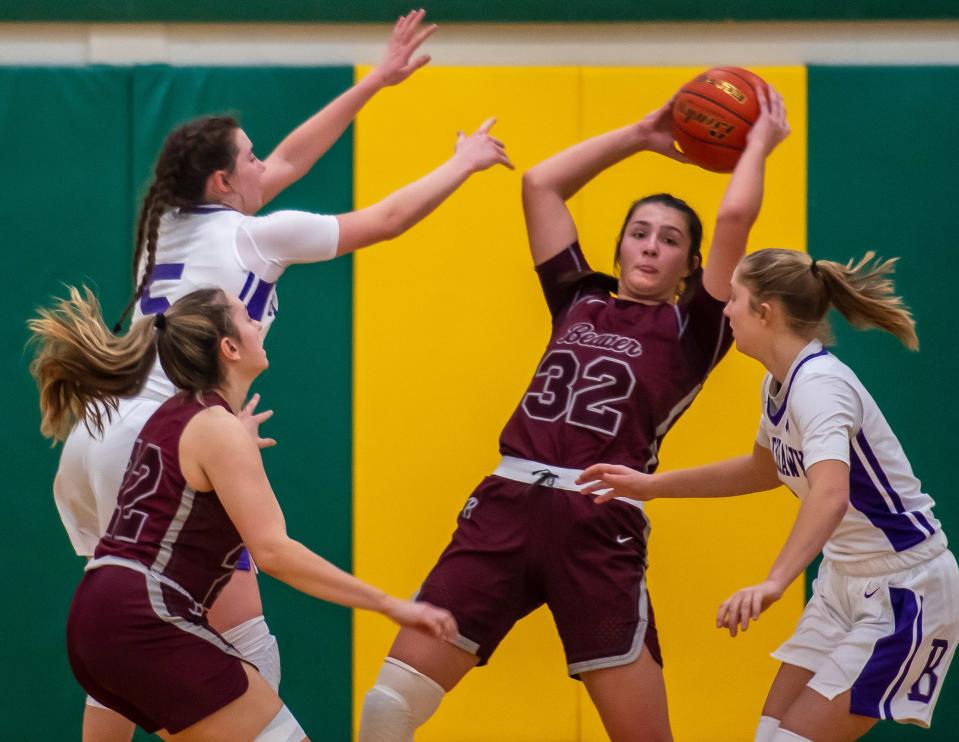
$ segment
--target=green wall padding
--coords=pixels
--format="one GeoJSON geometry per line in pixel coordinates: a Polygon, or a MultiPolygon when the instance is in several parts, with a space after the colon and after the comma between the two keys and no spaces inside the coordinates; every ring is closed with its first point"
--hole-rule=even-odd
{"type": "MultiPolygon", "coordinates": [[[[37,395],[27,371],[25,321],[35,307],[64,292],[61,283],[90,282],[98,289],[111,322],[132,290],[129,269],[135,213],[163,139],[175,124],[201,113],[229,110],[237,115],[264,157],[283,135],[353,83],[353,68],[180,69],[146,66],[142,68],[0,69],[0,131],[6,144],[5,167],[13,184],[0,202],[9,262],[2,306],[7,317],[4,370],[13,422],[4,427],[3,438],[11,513],[3,554],[10,567],[16,603],[4,609],[4,636],[26,639],[0,643],[3,667],[16,669],[17,680],[4,691],[11,708],[3,739],[35,740],[40,718],[45,739],[78,739],[83,695],[68,669],[63,636],[68,605],[83,566],[68,544],[52,501],[51,486],[60,449],[49,449],[38,433],[37,395]]],[[[351,411],[352,259],[341,258],[325,265],[292,267],[279,283],[280,308],[266,345],[273,366],[255,387],[276,414],[267,429],[280,445],[264,453],[267,470],[285,512],[289,533],[343,568],[351,568],[351,411]]],[[[263,575],[261,579],[266,616],[280,643],[283,665],[282,697],[314,739],[348,740],[351,726],[351,623],[349,611],[302,596],[263,575]]],[[[337,213],[352,209],[352,137],[349,131],[307,177],[276,199],[267,209],[292,208],[337,213]]]]}
{"type": "MultiPolygon", "coordinates": [[[[813,257],[845,261],[872,249],[884,257],[902,256],[896,272],[897,289],[914,311],[922,349],[912,354],[887,333],[854,331],[839,317],[833,322],[837,338],[836,354],[853,368],[874,397],[902,443],[924,490],[936,499],[936,513],[954,547],[959,543],[959,510],[953,469],[956,453],[955,438],[949,426],[959,413],[959,404],[951,389],[951,372],[959,361],[952,318],[952,268],[959,231],[959,181],[956,174],[959,151],[954,122],[959,105],[959,67],[811,67],[809,71],[809,163],[808,246],[813,257]]],[[[868,740],[954,740],[959,723],[959,682],[955,666],[939,698],[932,732],[882,721],[868,736],[868,740]]]]}
{"type": "Polygon", "coordinates": [[[3,226],[2,310],[7,320],[0,329],[6,424],[0,426],[0,448],[3,452],[6,513],[1,550],[11,588],[0,611],[3,639],[0,643],[0,664],[9,675],[3,686],[5,717],[3,739],[16,740],[78,738],[83,696],[70,673],[65,650],[65,617],[82,568],[62,528],[51,496],[59,449],[53,451],[40,435],[36,387],[27,372],[26,321],[36,306],[48,303],[50,295],[63,295],[63,283],[88,283],[98,288],[107,311],[117,312],[125,289],[126,261],[120,262],[131,239],[127,76],[123,71],[105,68],[66,69],[0,68],[0,138],[3,142],[4,195],[0,200],[0,222],[3,226]]]}
{"type": "MultiPolygon", "coordinates": [[[[703,0],[648,0],[642,3],[631,0],[576,0],[562,4],[545,0],[487,0],[480,4],[473,0],[441,0],[426,7],[432,20],[450,22],[553,22],[831,20],[888,19],[930,19],[959,17],[959,9],[953,0],[916,0],[909,4],[896,0],[845,0],[839,3],[826,0],[807,0],[803,2],[769,2],[765,0],[729,0],[720,3],[703,0]]],[[[130,0],[119,4],[116,0],[88,0],[72,3],[55,0],[0,0],[0,20],[9,21],[226,22],[391,22],[414,6],[406,0],[359,0],[349,3],[317,0],[130,0]]]]}

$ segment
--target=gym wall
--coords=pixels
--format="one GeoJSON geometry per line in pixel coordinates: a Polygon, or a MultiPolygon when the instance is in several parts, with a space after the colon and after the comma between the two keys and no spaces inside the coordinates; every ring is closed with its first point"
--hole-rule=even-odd
{"type": "MultiPolygon", "coordinates": [[[[318,266],[292,268],[280,284],[280,314],[267,346],[274,365],[257,388],[277,414],[268,429],[281,443],[264,457],[293,534],[332,560],[395,593],[411,595],[446,542],[468,492],[496,463],[495,437],[522,393],[547,336],[547,318],[526,249],[519,202],[519,174],[499,170],[477,176],[427,221],[394,243],[318,266]]],[[[112,319],[127,301],[133,218],[158,146],[173,124],[203,111],[238,112],[260,153],[265,155],[285,132],[350,84],[364,68],[182,68],[156,67],[0,68],[0,132],[6,145],[7,185],[0,203],[7,258],[3,370],[13,422],[2,430],[12,512],[3,545],[14,587],[5,608],[0,659],[12,672],[4,688],[8,740],[35,740],[39,718],[48,739],[75,739],[83,700],[66,663],[62,633],[69,600],[82,569],[58,523],[50,492],[58,452],[39,438],[35,391],[27,372],[25,319],[67,283],[94,285],[112,319]]],[[[931,420],[957,413],[955,400],[934,386],[956,358],[946,324],[947,292],[939,278],[959,223],[954,207],[956,147],[949,124],[959,88],[959,67],[768,67],[757,69],[785,94],[794,133],[770,161],[766,203],[751,246],[808,247],[814,256],[847,259],[870,249],[902,257],[898,284],[916,313],[923,352],[909,355],[887,336],[851,332],[838,322],[838,354],[858,371],[893,423],[948,532],[959,533],[959,507],[952,502],[947,460],[953,447],[931,420]]],[[[520,171],[581,137],[632,121],[663,100],[696,70],[689,68],[433,68],[376,98],[318,168],[271,206],[338,212],[365,205],[438,164],[449,155],[457,129],[473,129],[491,114],[520,171]]],[[[677,739],[722,742],[748,738],[776,665],[767,653],[791,631],[803,603],[799,584],[746,635],[732,640],[711,628],[715,607],[733,589],[762,578],[791,524],[796,502],[781,491],[739,502],[654,504],[650,582],[664,649],[671,714],[677,739]]],[[[547,614],[541,610],[519,625],[487,667],[470,675],[420,734],[423,740],[592,740],[605,738],[581,685],[565,678],[563,657],[547,614]]],[[[284,655],[284,697],[314,739],[347,740],[359,705],[395,632],[383,619],[326,606],[263,578],[265,608],[284,655]]],[[[596,179],[572,204],[589,258],[598,267],[608,267],[617,228],[629,201],[650,190],[669,190],[689,199],[711,226],[726,178],[641,155],[596,179]]],[[[732,351],[664,445],[663,468],[704,462],[748,450],[758,418],[758,366],[732,351]]],[[[882,724],[868,739],[949,739],[958,719],[955,679],[946,682],[932,733],[882,724]]]]}

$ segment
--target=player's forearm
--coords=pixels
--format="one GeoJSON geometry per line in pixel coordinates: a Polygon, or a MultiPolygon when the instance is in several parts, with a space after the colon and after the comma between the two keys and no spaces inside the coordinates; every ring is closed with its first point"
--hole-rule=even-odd
{"type": "Polygon", "coordinates": [[[558,194],[564,201],[569,199],[587,183],[609,167],[646,148],[647,140],[637,125],[631,125],[596,136],[574,145],[556,154],[533,167],[523,176],[529,188],[550,190],[558,194]]]}
{"type": "Polygon", "coordinates": [[[669,498],[713,498],[738,496],[771,489],[778,484],[778,480],[772,481],[751,455],[742,456],[688,469],[677,470],[655,475],[657,482],[656,497],[669,498]]]}
{"type": "Polygon", "coordinates": [[[812,488],[800,508],[799,514],[783,548],[772,566],[767,579],[777,584],[784,590],[798,577],[821,551],[847,511],[849,503],[847,489],[839,488],[812,488]]]}
{"type": "Polygon", "coordinates": [[[748,232],[758,217],[763,200],[765,168],[767,154],[764,143],[758,139],[751,139],[747,144],[732,174],[717,213],[717,224],[723,221],[737,222],[748,232]]]}
{"type": "Polygon", "coordinates": [[[361,80],[300,125],[284,138],[265,161],[266,171],[263,176],[265,196],[268,200],[305,175],[342,135],[362,108],[385,85],[376,74],[372,73],[361,80]]]}
{"type": "Polygon", "coordinates": [[[297,541],[287,538],[279,538],[262,545],[255,550],[251,547],[251,554],[258,567],[271,576],[300,591],[319,599],[350,607],[385,612],[389,604],[394,598],[337,567],[313,552],[297,541]]]}
{"type": "Polygon", "coordinates": [[[421,178],[394,192],[375,205],[384,230],[383,239],[392,239],[403,233],[430,214],[464,183],[474,171],[455,155],[437,168],[421,178]]]}

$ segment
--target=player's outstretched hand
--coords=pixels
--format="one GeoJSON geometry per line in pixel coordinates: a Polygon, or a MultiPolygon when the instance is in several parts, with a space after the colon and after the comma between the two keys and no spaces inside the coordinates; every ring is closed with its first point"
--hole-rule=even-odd
{"type": "Polygon", "coordinates": [[[785,105],[783,98],[773,87],[768,85],[764,89],[761,85],[757,90],[757,94],[760,110],[759,116],[747,135],[747,141],[751,143],[758,142],[767,156],[789,135],[790,129],[787,119],[785,105]]]}
{"type": "Polygon", "coordinates": [[[480,126],[474,134],[467,136],[462,132],[458,132],[454,158],[464,163],[471,173],[485,170],[497,164],[501,164],[510,169],[514,169],[513,165],[505,151],[505,146],[503,142],[490,135],[490,130],[496,122],[496,118],[489,118],[480,126]]]}
{"type": "Polygon", "coordinates": [[[422,631],[436,638],[452,641],[458,636],[458,628],[454,617],[446,610],[432,605],[428,603],[407,601],[396,599],[391,602],[385,613],[390,619],[402,626],[422,631]]]}
{"type": "Polygon", "coordinates": [[[428,55],[423,55],[411,60],[412,56],[425,40],[434,33],[437,28],[436,24],[423,25],[425,10],[420,9],[411,11],[397,20],[386,51],[382,60],[371,74],[378,76],[384,85],[391,86],[403,82],[417,70],[427,64],[432,58],[428,55]]]}
{"type": "Polygon", "coordinates": [[[729,630],[731,636],[735,637],[740,629],[746,631],[751,620],[756,621],[762,612],[783,595],[783,588],[772,581],[768,580],[759,584],[741,589],[721,604],[717,615],[716,624],[717,628],[725,628],[729,630]]]}
{"type": "Polygon", "coordinates": [[[636,125],[644,144],[643,149],[656,152],[670,158],[683,163],[689,163],[688,158],[675,146],[672,127],[672,109],[674,102],[675,96],[662,106],[647,115],[636,125]]]}
{"type": "Polygon", "coordinates": [[[273,410],[267,410],[259,413],[255,413],[256,408],[260,400],[260,395],[256,392],[236,416],[253,439],[257,446],[261,449],[271,447],[276,445],[276,440],[272,438],[264,438],[259,436],[259,426],[273,415],[273,410]]]}
{"type": "Polygon", "coordinates": [[[603,504],[614,498],[621,497],[645,501],[656,498],[653,485],[655,476],[644,474],[625,466],[609,464],[596,464],[583,471],[576,481],[577,485],[586,485],[580,490],[583,495],[596,495],[594,502],[603,504]]]}

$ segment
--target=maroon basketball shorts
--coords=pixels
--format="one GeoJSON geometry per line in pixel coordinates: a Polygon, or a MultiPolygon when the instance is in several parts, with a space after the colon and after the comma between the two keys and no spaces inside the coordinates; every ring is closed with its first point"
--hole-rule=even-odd
{"type": "Polygon", "coordinates": [[[74,596],[67,624],[67,645],[70,664],[78,681],[95,700],[125,716],[149,733],[163,728],[175,734],[210,715],[245,693],[249,683],[236,651],[196,614],[194,601],[146,574],[119,566],[104,566],[86,572],[74,596]]]}
{"type": "Polygon", "coordinates": [[[457,645],[479,657],[482,666],[515,623],[545,602],[552,612],[566,655],[569,674],[574,677],[592,670],[629,664],[637,659],[644,644],[658,664],[663,665],[645,579],[647,523],[643,510],[620,500],[598,505],[572,488],[572,476],[553,478],[541,471],[571,472],[517,459],[509,460],[522,466],[509,471],[510,478],[495,475],[485,478],[467,501],[451,540],[416,597],[449,610],[459,623],[460,635],[457,645]],[[521,476],[531,481],[515,481],[521,476]]]}

